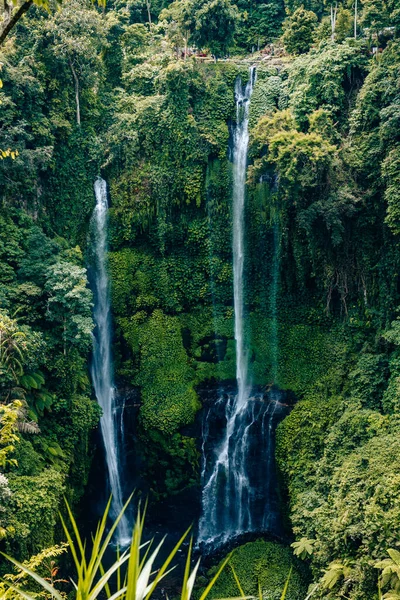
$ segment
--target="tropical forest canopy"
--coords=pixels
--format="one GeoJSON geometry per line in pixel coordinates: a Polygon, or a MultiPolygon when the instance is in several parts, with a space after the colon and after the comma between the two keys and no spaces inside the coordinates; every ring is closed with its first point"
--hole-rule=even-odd
{"type": "MultiPolygon", "coordinates": [[[[245,289],[246,327],[251,377],[254,386],[276,386],[296,396],[294,407],[276,430],[276,455],[284,533],[281,541],[260,538],[237,548],[213,590],[214,599],[238,596],[236,572],[246,594],[279,599],[291,565],[293,569],[287,598],[305,600],[308,588],[316,599],[400,599],[400,409],[400,1],[325,2],[317,0],[173,0],[108,0],[106,5],[77,0],[15,3],[5,0],[0,9],[0,536],[0,549],[22,561],[40,555],[33,568],[45,575],[44,561],[65,553],[59,513],[65,514],[65,496],[78,520],[88,502],[88,483],[99,444],[98,427],[101,414],[90,380],[94,300],[89,281],[91,215],[94,207],[93,182],[100,173],[110,186],[109,251],[116,388],[134,396],[127,466],[153,506],[200,486],[200,447],[193,428],[202,405],[204,387],[235,380],[235,350],[232,287],[232,134],[236,118],[235,79],[248,80],[250,65],[257,65],[257,76],[250,107],[249,167],[247,172],[245,289]]],[[[67,560],[60,588],[71,594],[67,560]]],[[[0,583],[0,597],[17,598],[19,594],[0,583]]],[[[5,557],[0,567],[3,574],[13,572],[5,557]]]]}

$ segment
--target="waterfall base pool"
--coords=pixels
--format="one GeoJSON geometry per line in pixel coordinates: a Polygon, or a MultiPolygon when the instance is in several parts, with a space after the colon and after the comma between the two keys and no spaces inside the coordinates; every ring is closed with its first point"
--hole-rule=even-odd
{"type": "Polygon", "coordinates": [[[275,460],[275,434],[277,425],[290,410],[290,400],[285,392],[274,388],[267,392],[255,391],[250,394],[247,403],[238,410],[236,404],[236,395],[234,391],[222,392],[216,401],[204,410],[202,449],[203,458],[202,471],[202,513],[199,524],[198,545],[221,546],[236,537],[255,532],[279,535],[281,530],[280,505],[275,460]]]}

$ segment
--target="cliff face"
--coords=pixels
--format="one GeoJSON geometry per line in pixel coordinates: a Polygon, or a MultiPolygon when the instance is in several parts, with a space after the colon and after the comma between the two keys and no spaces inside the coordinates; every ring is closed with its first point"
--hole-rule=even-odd
{"type": "MultiPolygon", "coordinates": [[[[34,13],[23,42],[8,46],[2,76],[2,118],[7,126],[6,143],[20,152],[14,162],[0,161],[2,207],[0,237],[2,330],[12,337],[20,324],[27,341],[21,371],[0,380],[3,401],[23,388],[30,418],[42,431],[33,438],[24,431],[17,451],[18,465],[4,463],[14,496],[9,509],[9,541],[24,555],[52,542],[57,512],[65,486],[71,499],[78,501],[86,481],[93,445],[90,432],[99,419],[88,377],[92,325],[85,267],[88,226],[94,203],[93,181],[99,173],[108,181],[110,196],[110,255],[116,384],[138,412],[134,427],[127,426],[129,458],[154,498],[168,498],[199,483],[198,418],[206,388],[235,380],[235,356],[232,281],[232,130],[235,120],[234,83],[239,75],[245,83],[252,59],[203,62],[198,59],[177,60],[158,31],[135,22],[122,32],[108,15],[103,23],[96,11],[93,24],[98,46],[90,46],[81,70],[80,125],[76,122],[76,103],[68,61],[56,51],[52,33],[34,13]],[[20,518],[19,507],[31,488],[39,504],[20,518]],[[45,495],[48,518],[44,526],[37,517],[45,495]],[[46,32],[35,45],[36,31],[46,32]]],[[[399,344],[397,313],[399,303],[398,194],[398,42],[393,40],[375,60],[364,42],[321,43],[320,47],[295,59],[257,61],[257,79],[250,107],[250,143],[245,222],[246,255],[244,293],[250,376],[254,386],[276,386],[294,393],[299,401],[278,429],[277,455],[288,512],[295,535],[315,540],[313,562],[316,573],[334,559],[354,561],[355,594],[363,594],[374,577],[371,562],[398,538],[397,467],[399,344]]]]}
{"type": "MultiPolygon", "coordinates": [[[[120,378],[141,389],[141,400],[139,436],[142,440],[148,468],[156,470],[157,489],[162,493],[175,492],[198,479],[197,455],[194,442],[180,433],[182,427],[191,423],[200,407],[196,387],[206,381],[229,381],[235,379],[235,349],[233,335],[232,232],[232,192],[231,133],[235,118],[234,83],[237,76],[248,77],[247,64],[228,62],[215,64],[172,64],[159,71],[156,94],[149,83],[142,84],[141,95],[126,92],[123,110],[131,109],[134,113],[116,112],[112,130],[118,153],[113,149],[114,159],[105,172],[110,185],[112,226],[110,264],[116,333],[117,367],[120,378]],[[166,479],[160,465],[167,466],[169,475],[166,479]]],[[[245,266],[246,336],[249,347],[251,376],[255,385],[275,384],[298,393],[308,388],[335,363],[342,363],[345,350],[340,339],[334,341],[329,327],[336,323],[322,314],[304,319],[315,300],[305,281],[301,289],[283,269],[290,258],[283,247],[284,236],[275,206],[279,194],[276,174],[271,164],[260,176],[261,183],[249,180],[245,240],[247,257],[245,266]]],[[[288,105],[284,76],[276,68],[260,64],[251,106],[250,121],[254,127],[260,116],[288,105]]]]}

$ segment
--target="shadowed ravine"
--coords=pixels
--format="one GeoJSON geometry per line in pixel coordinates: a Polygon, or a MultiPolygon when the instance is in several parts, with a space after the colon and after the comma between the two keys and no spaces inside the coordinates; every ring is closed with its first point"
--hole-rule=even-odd
{"type": "MultiPolygon", "coordinates": [[[[236,122],[233,138],[233,221],[232,230],[234,321],[236,350],[236,390],[220,385],[220,391],[211,404],[204,408],[202,423],[201,504],[202,508],[198,528],[198,547],[204,547],[209,552],[248,534],[261,533],[280,534],[279,506],[275,465],[275,432],[277,424],[287,412],[284,393],[275,388],[265,392],[253,388],[249,375],[248,343],[246,337],[246,310],[244,296],[246,281],[245,265],[246,243],[245,216],[247,163],[248,157],[250,100],[256,78],[255,68],[251,67],[245,88],[239,78],[235,82],[236,122]]],[[[113,376],[111,309],[107,261],[107,220],[108,206],[106,182],[99,177],[94,185],[96,204],[92,219],[92,285],[95,299],[94,314],[95,327],[93,358],[91,371],[96,397],[102,409],[101,428],[109,485],[112,496],[112,516],[116,516],[123,507],[124,453],[124,410],[114,387],[113,376]]],[[[276,378],[277,357],[276,302],[278,283],[278,228],[274,232],[274,272],[271,297],[271,316],[275,325],[270,342],[273,347],[274,363],[272,377],[276,378]]],[[[126,545],[130,540],[129,519],[125,517],[120,522],[116,540],[120,546],[126,545]]]]}

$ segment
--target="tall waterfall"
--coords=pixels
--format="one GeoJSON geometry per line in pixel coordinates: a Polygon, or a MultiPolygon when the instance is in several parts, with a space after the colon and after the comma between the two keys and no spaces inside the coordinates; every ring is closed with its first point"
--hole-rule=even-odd
{"type": "Polygon", "coordinates": [[[248,84],[243,88],[240,78],[236,79],[235,90],[237,116],[233,142],[233,264],[237,393],[225,392],[209,409],[203,421],[202,514],[199,524],[198,543],[218,545],[241,534],[256,531],[274,531],[278,517],[274,452],[274,435],[276,423],[284,409],[279,392],[272,392],[266,397],[260,393],[252,393],[248,372],[248,354],[245,341],[244,290],[245,234],[244,212],[245,206],[247,159],[249,136],[249,107],[256,75],[255,67],[251,67],[248,84]]]}
{"type": "Polygon", "coordinates": [[[244,283],[243,279],[245,254],[244,239],[244,213],[246,189],[247,156],[248,152],[249,135],[248,131],[250,100],[256,75],[255,67],[251,67],[250,72],[250,77],[243,94],[241,78],[236,79],[235,88],[236,112],[237,113],[233,152],[233,270],[236,355],[236,376],[238,387],[238,393],[236,405],[238,411],[246,402],[249,394],[248,371],[248,358],[244,340],[244,304],[243,295],[244,283]]]}
{"type": "MultiPolygon", "coordinates": [[[[93,254],[94,319],[95,325],[93,355],[91,374],[96,397],[103,413],[100,422],[105,451],[109,482],[112,495],[111,513],[114,518],[118,515],[123,506],[123,497],[120,473],[121,421],[118,415],[115,390],[113,383],[113,363],[111,343],[112,339],[110,289],[107,267],[108,202],[107,197],[107,183],[99,177],[94,184],[96,203],[92,216],[93,254]]],[[[118,544],[125,545],[130,539],[130,532],[127,519],[125,514],[119,524],[116,535],[118,544]]]]}

